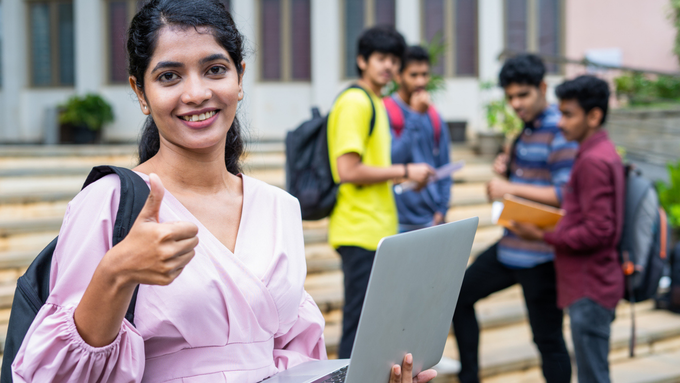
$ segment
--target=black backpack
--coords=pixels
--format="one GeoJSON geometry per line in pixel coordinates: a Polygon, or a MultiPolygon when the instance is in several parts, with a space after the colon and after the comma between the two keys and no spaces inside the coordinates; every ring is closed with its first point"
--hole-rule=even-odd
{"type": "MultiPolygon", "coordinates": [[[[58,236],[44,248],[31,264],[23,276],[18,279],[11,310],[7,334],[4,349],[0,382],[5,383],[12,383],[11,365],[30,327],[38,312],[47,299],[50,293],[50,274],[52,257],[57,243],[58,236]]],[[[106,175],[115,173],[119,176],[121,184],[120,201],[113,230],[112,246],[118,244],[128,233],[145,203],[149,193],[149,188],[143,179],[129,169],[110,166],[99,166],[92,169],[85,182],[83,188],[98,180],[106,175]]],[[[138,290],[138,286],[134,292],[125,317],[130,323],[134,324],[134,312],[138,290]]]]}
{"type": "MultiPolygon", "coordinates": [[[[287,133],[285,142],[286,148],[286,190],[299,200],[303,220],[318,220],[329,216],[335,206],[339,184],[335,183],[331,170],[328,147],[327,126],[328,116],[322,116],[316,106],[312,111],[312,119],[304,122],[294,130],[287,133]]],[[[358,85],[352,85],[347,89],[360,89],[365,92],[371,103],[373,112],[370,124],[369,138],[373,131],[375,123],[375,106],[371,97],[367,91],[358,85]]]]}

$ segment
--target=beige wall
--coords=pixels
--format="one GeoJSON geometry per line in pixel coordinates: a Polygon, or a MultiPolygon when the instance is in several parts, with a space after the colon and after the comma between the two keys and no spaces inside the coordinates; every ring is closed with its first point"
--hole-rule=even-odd
{"type": "MultiPolygon", "coordinates": [[[[675,31],[669,18],[668,18],[670,0],[566,0],[565,53],[568,58],[582,59],[588,49],[618,48],[622,50],[622,64],[627,66],[666,71],[680,71],[677,59],[672,53],[675,31]]],[[[573,66],[566,71],[568,76],[583,70],[573,66]]]]}

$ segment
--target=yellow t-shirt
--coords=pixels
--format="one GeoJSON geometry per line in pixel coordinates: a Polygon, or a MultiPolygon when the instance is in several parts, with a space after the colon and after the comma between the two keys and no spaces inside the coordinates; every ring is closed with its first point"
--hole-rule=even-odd
{"type": "MultiPolygon", "coordinates": [[[[375,107],[376,116],[374,129],[369,139],[370,124],[373,111],[367,94],[360,89],[349,89],[338,97],[328,117],[328,143],[331,168],[335,181],[340,182],[337,170],[337,158],[346,153],[355,152],[361,156],[363,164],[374,167],[391,167],[391,138],[387,114],[381,99],[369,91],[375,107]]],[[[340,246],[356,246],[375,251],[380,240],[384,237],[396,234],[398,230],[397,210],[392,190],[392,182],[382,182],[375,184],[362,186],[348,183],[341,184],[338,191],[337,202],[330,217],[329,228],[329,243],[336,248],[340,246]]]]}

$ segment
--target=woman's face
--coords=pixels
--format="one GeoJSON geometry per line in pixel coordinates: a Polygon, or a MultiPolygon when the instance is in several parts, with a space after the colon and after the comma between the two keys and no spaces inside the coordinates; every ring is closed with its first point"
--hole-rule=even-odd
{"type": "Polygon", "coordinates": [[[227,133],[234,119],[238,102],[243,98],[241,77],[237,72],[236,65],[245,65],[241,63],[234,63],[228,52],[217,42],[207,28],[183,28],[166,26],[160,30],[157,45],[144,76],[144,87],[143,92],[136,87],[134,77],[130,77],[130,82],[138,97],[143,112],[152,116],[159,130],[161,144],[190,150],[205,149],[224,149],[227,133]]]}

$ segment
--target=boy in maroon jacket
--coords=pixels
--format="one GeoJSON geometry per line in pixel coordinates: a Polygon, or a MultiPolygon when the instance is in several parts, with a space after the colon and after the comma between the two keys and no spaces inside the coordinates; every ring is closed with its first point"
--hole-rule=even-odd
{"type": "Polygon", "coordinates": [[[553,232],[546,232],[530,224],[515,222],[513,232],[526,239],[543,240],[556,248],[555,265],[557,280],[558,306],[568,308],[579,382],[610,382],[608,362],[610,327],[615,315],[615,307],[624,294],[624,276],[619,263],[617,247],[622,231],[624,211],[624,169],[620,158],[602,126],[606,120],[610,92],[607,83],[593,76],[580,76],[557,87],[556,92],[562,117],[558,125],[567,140],[574,140],[581,144],[573,168],[570,180],[566,187],[563,205],[566,214],[553,232]]]}

